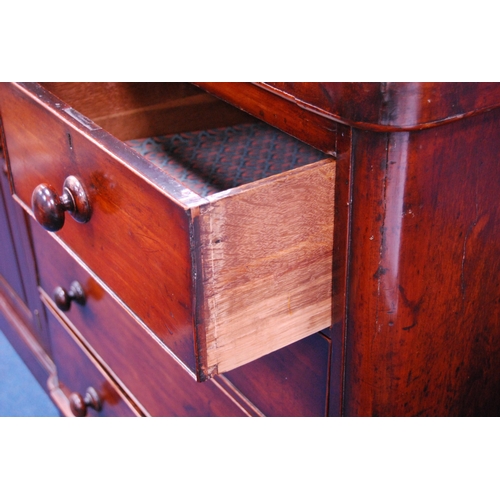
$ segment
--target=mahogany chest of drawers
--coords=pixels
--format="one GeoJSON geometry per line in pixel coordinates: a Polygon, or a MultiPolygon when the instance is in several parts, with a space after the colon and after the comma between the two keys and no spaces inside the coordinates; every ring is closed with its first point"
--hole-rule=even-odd
{"type": "Polygon", "coordinates": [[[499,182],[500,84],[245,84],[1,83],[0,110],[2,145],[1,212],[0,327],[65,416],[227,416],[498,415],[499,356],[500,290],[496,193],[499,182]]]}

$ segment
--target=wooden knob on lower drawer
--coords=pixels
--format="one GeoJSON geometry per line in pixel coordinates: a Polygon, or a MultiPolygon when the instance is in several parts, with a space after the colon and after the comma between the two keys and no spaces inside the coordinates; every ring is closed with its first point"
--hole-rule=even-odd
{"type": "Polygon", "coordinates": [[[70,286],[69,290],[65,290],[64,288],[60,286],[55,289],[53,293],[54,300],[58,308],[63,311],[68,311],[70,308],[72,300],[81,305],[85,305],[86,301],[85,293],[81,284],[77,281],[73,281],[70,286]]]}
{"type": "Polygon", "coordinates": [[[97,392],[93,387],[89,387],[86,391],[85,396],[82,397],[79,393],[74,393],[70,394],[69,398],[70,406],[72,413],[77,417],[85,417],[87,413],[87,408],[90,407],[99,412],[102,408],[102,403],[100,398],[97,392]]]}
{"type": "Polygon", "coordinates": [[[81,182],[75,176],[70,176],[66,178],[63,187],[63,193],[60,197],[57,192],[50,184],[44,183],[37,186],[33,192],[31,202],[34,215],[36,219],[42,227],[49,231],[58,231],[63,227],[65,220],[65,212],[68,211],[76,221],[84,223],[89,221],[91,214],[91,208],[87,194],[81,182]]]}

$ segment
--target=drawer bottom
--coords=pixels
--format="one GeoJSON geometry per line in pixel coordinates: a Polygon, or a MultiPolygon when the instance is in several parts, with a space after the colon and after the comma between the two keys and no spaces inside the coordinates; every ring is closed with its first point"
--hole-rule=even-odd
{"type": "Polygon", "coordinates": [[[329,156],[263,123],[252,123],[195,132],[188,132],[127,141],[127,144],[150,161],[164,170],[196,193],[203,197],[232,188],[246,184],[308,164],[315,163],[329,156]]]}

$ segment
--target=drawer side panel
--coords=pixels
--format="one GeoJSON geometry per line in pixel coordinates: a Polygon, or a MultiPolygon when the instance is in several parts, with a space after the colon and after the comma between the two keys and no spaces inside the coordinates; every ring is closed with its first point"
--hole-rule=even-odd
{"type": "Polygon", "coordinates": [[[199,228],[200,245],[199,254],[202,276],[197,323],[205,326],[206,356],[204,363],[205,376],[226,372],[329,326],[332,322],[332,280],[335,160],[325,160],[255,183],[251,186],[230,190],[225,197],[213,196],[209,204],[200,207],[199,228]]]}

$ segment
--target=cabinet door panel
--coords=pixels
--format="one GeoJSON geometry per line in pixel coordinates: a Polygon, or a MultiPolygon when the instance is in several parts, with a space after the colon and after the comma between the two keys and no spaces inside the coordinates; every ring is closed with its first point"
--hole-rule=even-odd
{"type": "Polygon", "coordinates": [[[26,298],[23,286],[19,267],[13,242],[7,209],[7,203],[12,203],[9,197],[9,193],[5,193],[3,188],[5,175],[3,172],[3,159],[0,152],[0,184],[0,274],[24,303],[26,298]]]}
{"type": "Polygon", "coordinates": [[[0,289],[4,295],[9,297],[11,305],[22,318],[37,342],[47,354],[51,353],[50,342],[42,306],[37,287],[37,276],[27,216],[19,205],[12,199],[5,168],[5,160],[0,149],[0,289]]]}

